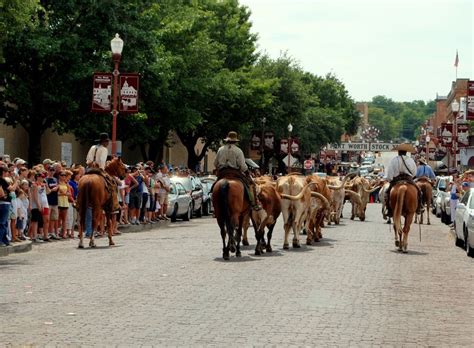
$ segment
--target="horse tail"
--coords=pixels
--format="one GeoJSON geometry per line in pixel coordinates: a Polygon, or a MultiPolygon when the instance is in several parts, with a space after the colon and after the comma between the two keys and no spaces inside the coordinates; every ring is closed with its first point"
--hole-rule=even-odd
{"type": "Polygon", "coordinates": [[[230,186],[228,181],[226,179],[222,179],[219,190],[219,200],[221,204],[223,217],[226,226],[227,232],[228,233],[232,232],[233,228],[231,222],[230,210],[229,203],[229,190],[230,186]]]}
{"type": "Polygon", "coordinates": [[[87,211],[89,203],[89,195],[90,183],[86,180],[83,185],[79,191],[79,193],[77,201],[77,209],[79,210],[80,218],[80,223],[82,224],[83,228],[85,228],[86,218],[87,211]]]}
{"type": "Polygon", "coordinates": [[[402,215],[405,196],[407,190],[407,186],[405,185],[401,185],[398,190],[397,193],[397,200],[393,215],[393,221],[395,230],[399,233],[402,231],[401,222],[401,215],[402,215]]]}

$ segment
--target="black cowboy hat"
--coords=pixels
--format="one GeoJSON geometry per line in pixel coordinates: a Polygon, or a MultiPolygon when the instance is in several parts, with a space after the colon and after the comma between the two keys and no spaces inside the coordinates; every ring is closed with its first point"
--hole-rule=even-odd
{"type": "Polygon", "coordinates": [[[100,138],[94,141],[97,142],[101,143],[105,141],[110,141],[109,137],[107,133],[101,133],[99,137],[100,138]]]}

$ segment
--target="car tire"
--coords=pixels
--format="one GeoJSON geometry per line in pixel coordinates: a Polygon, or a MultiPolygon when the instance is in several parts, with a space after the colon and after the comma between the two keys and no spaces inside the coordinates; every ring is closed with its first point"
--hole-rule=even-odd
{"type": "Polygon", "coordinates": [[[468,257],[474,257],[474,248],[471,247],[467,241],[465,243],[466,249],[466,253],[468,257]]]}
{"type": "Polygon", "coordinates": [[[446,224],[447,222],[447,215],[444,210],[441,210],[441,222],[446,224]]]}
{"type": "Polygon", "coordinates": [[[177,218],[178,205],[176,204],[175,204],[173,212],[170,218],[171,218],[171,222],[176,222],[177,218]]]}
{"type": "Polygon", "coordinates": [[[455,231],[455,246],[462,248],[464,248],[464,243],[462,239],[458,238],[458,236],[456,230],[455,231]]]}
{"type": "Polygon", "coordinates": [[[208,216],[209,214],[210,209],[209,204],[210,206],[209,200],[204,203],[203,202],[202,213],[204,216],[208,216]]]}
{"type": "Polygon", "coordinates": [[[192,209],[193,205],[191,203],[188,207],[188,211],[186,213],[183,217],[184,222],[185,221],[189,221],[192,217],[192,211],[193,211],[192,209]]]}

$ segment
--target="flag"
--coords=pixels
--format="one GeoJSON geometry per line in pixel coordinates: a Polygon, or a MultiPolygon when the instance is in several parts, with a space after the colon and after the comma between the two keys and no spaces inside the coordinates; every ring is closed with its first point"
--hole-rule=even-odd
{"type": "Polygon", "coordinates": [[[458,51],[456,51],[456,55],[454,65],[456,67],[458,67],[459,59],[458,55],[458,51]]]}

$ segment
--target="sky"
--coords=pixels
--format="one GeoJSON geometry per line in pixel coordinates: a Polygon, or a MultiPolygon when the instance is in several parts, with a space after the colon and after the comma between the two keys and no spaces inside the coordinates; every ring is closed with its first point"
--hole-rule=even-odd
{"type": "Polygon", "coordinates": [[[258,50],[276,58],[286,51],[305,70],[318,75],[334,74],[344,83],[350,94],[356,101],[370,101],[375,95],[384,95],[397,101],[432,100],[438,95],[447,95],[456,76],[454,64],[457,49],[459,54],[458,77],[474,79],[474,4],[474,0],[240,0],[241,4],[251,8],[252,31],[258,34],[258,50]]]}

